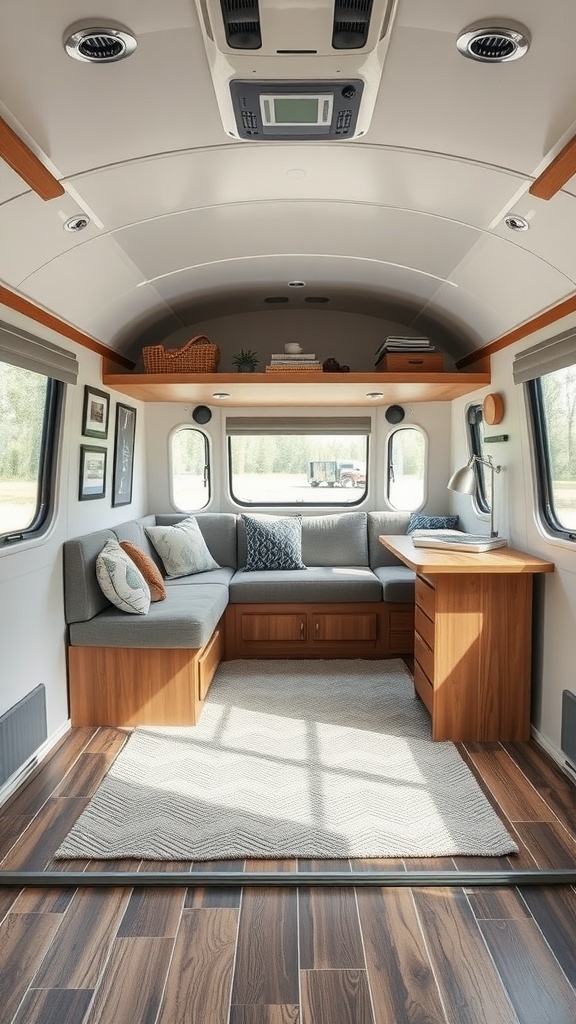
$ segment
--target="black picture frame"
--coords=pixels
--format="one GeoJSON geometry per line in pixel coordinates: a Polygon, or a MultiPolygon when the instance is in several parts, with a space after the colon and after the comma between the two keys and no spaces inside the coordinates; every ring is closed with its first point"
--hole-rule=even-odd
{"type": "Polygon", "coordinates": [[[103,440],[107,439],[108,435],[109,414],[110,408],[110,395],[89,385],[85,385],[82,419],[82,435],[103,440]]]}
{"type": "Polygon", "coordinates": [[[116,408],[112,503],[113,507],[130,504],[132,500],[132,494],[136,417],[136,409],[118,402],[116,408]]]}
{"type": "Polygon", "coordinates": [[[80,445],[79,484],[78,500],[83,501],[104,498],[106,491],[106,477],[107,449],[102,447],[87,445],[80,445]]]}

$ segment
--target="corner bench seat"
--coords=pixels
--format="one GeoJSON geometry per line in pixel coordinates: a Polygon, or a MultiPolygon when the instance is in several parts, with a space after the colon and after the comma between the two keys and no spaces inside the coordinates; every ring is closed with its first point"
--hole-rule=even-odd
{"type": "Polygon", "coordinates": [[[96,559],[107,540],[131,541],[148,554],[163,571],[163,565],[144,529],[152,525],[172,525],[187,517],[183,514],[151,515],[65,542],[64,547],[65,609],[69,632],[68,663],[72,725],[195,724],[217,665],[225,657],[388,657],[413,651],[414,574],[377,541],[380,534],[405,533],[410,516],[395,513],[344,511],[302,517],[302,556],[306,570],[246,572],[246,539],[243,518],[231,513],[200,513],[195,516],[211,554],[222,568],[166,581],[167,599],[152,604],[146,616],[125,614],[108,603],[96,580],[96,559]]]}

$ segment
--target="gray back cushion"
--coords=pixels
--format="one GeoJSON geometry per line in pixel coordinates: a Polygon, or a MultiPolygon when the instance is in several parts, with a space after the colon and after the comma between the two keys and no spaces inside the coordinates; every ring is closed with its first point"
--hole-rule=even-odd
{"type": "Polygon", "coordinates": [[[368,566],[367,519],[365,512],[344,512],[339,514],[316,515],[303,517],[302,530],[302,556],[305,564],[311,566],[368,566]]]}
{"type": "Polygon", "coordinates": [[[393,534],[405,534],[410,518],[410,513],[400,513],[388,511],[374,511],[368,513],[368,528],[369,562],[372,569],[382,566],[401,564],[399,559],[380,543],[378,539],[379,535],[393,534]]]}
{"type": "Polygon", "coordinates": [[[96,572],[96,560],[107,541],[116,539],[113,530],[102,530],[64,542],[63,553],[65,608],[65,615],[67,623],[87,621],[109,606],[109,602],[103,593],[97,581],[96,572]]]}

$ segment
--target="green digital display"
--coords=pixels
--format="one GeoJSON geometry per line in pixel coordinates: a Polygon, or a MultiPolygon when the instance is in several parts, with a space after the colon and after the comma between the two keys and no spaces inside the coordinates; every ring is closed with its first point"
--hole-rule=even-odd
{"type": "Polygon", "coordinates": [[[318,99],[315,97],[280,97],[276,96],[273,101],[274,105],[274,119],[276,124],[317,124],[319,120],[318,113],[318,99]]]}

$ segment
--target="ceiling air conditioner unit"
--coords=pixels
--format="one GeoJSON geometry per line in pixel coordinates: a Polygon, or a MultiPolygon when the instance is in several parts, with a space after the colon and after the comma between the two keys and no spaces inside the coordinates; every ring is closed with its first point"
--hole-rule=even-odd
{"type": "Polygon", "coordinates": [[[229,136],[250,141],[301,140],[347,140],[365,135],[371,122],[398,0],[314,0],[313,4],[291,0],[195,0],[223,127],[229,136]]]}

